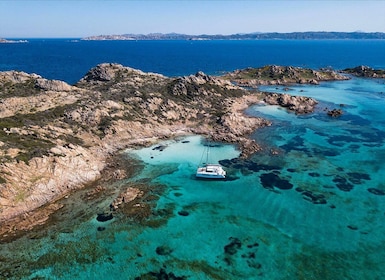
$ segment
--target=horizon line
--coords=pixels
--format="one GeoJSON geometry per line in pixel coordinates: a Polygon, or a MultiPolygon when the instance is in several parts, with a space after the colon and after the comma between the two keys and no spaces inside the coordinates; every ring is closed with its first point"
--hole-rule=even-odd
{"type": "Polygon", "coordinates": [[[0,36],[0,39],[79,39],[91,37],[106,36],[123,36],[132,35],[136,36],[140,35],[145,36],[160,34],[158,35],[170,35],[168,34],[182,35],[195,37],[204,36],[222,36],[245,35],[269,34],[282,34],[305,33],[355,33],[374,34],[376,33],[385,34],[385,31],[325,31],[300,31],[280,32],[276,31],[266,32],[261,32],[257,31],[255,32],[248,32],[250,33],[241,32],[229,34],[223,34],[219,33],[215,34],[192,34],[173,32],[162,33],[162,32],[138,33],[134,33],[112,34],[114,33],[108,34],[89,35],[83,36],[52,36],[44,37],[40,36],[36,36],[28,37],[20,36],[4,37],[0,36]]]}

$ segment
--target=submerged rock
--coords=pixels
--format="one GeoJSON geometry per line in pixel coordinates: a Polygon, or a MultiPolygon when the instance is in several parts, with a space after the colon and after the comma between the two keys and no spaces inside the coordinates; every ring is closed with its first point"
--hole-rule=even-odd
{"type": "Polygon", "coordinates": [[[339,175],[337,175],[333,178],[333,182],[335,182],[338,189],[342,190],[343,191],[349,191],[353,189],[354,187],[353,185],[347,182],[347,179],[339,175]]]}
{"type": "Polygon", "coordinates": [[[267,189],[272,190],[274,189],[274,187],[278,188],[282,190],[287,190],[293,188],[293,186],[289,181],[285,179],[281,179],[277,174],[271,173],[265,173],[260,176],[261,184],[262,182],[263,187],[267,189]]]}
{"type": "Polygon", "coordinates": [[[310,191],[303,191],[302,194],[304,199],[310,201],[314,204],[326,204],[327,202],[324,195],[322,194],[316,194],[310,191]]]}
{"type": "Polygon", "coordinates": [[[171,254],[173,251],[173,249],[165,245],[161,246],[158,246],[156,249],[156,253],[159,255],[163,256],[171,254]]]}
{"type": "Polygon", "coordinates": [[[353,183],[354,184],[362,184],[362,180],[371,180],[370,175],[366,173],[354,172],[350,172],[348,173],[347,173],[349,181],[353,183]]]}
{"type": "Polygon", "coordinates": [[[348,225],[347,227],[352,230],[358,230],[358,227],[354,225],[348,225]]]}
{"type": "Polygon", "coordinates": [[[138,277],[135,277],[135,280],[150,279],[171,280],[185,280],[189,279],[185,276],[177,276],[172,272],[167,273],[165,269],[163,268],[162,268],[158,271],[160,272],[149,272],[145,274],[138,277]]]}
{"type": "Polygon", "coordinates": [[[105,222],[110,220],[113,219],[113,214],[111,213],[100,213],[99,215],[98,213],[96,220],[97,218],[97,221],[101,222],[105,222]]]}
{"type": "Polygon", "coordinates": [[[328,115],[332,117],[338,117],[342,115],[343,113],[344,112],[340,109],[331,109],[333,110],[329,110],[327,111],[327,115],[328,115]]]}
{"type": "Polygon", "coordinates": [[[238,238],[232,237],[229,238],[230,241],[232,241],[228,244],[224,246],[224,250],[225,254],[233,255],[237,253],[238,250],[242,247],[242,243],[241,242],[238,238]]]}
{"type": "Polygon", "coordinates": [[[110,204],[110,209],[113,210],[117,210],[123,203],[123,205],[133,201],[139,197],[142,197],[144,193],[144,192],[139,189],[139,188],[132,187],[128,187],[125,191],[121,192],[117,198],[110,204]]]}
{"type": "Polygon", "coordinates": [[[368,188],[368,191],[373,194],[381,196],[384,196],[385,195],[385,191],[379,189],[373,188],[368,188]]]}
{"type": "Polygon", "coordinates": [[[181,216],[188,216],[189,214],[189,212],[184,210],[180,210],[182,211],[178,211],[178,214],[181,216]]]}

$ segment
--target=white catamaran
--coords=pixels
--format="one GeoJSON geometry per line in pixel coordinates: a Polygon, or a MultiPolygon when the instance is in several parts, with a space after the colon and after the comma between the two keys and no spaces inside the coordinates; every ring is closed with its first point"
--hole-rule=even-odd
{"type": "Polygon", "coordinates": [[[202,165],[199,166],[197,170],[196,175],[197,178],[208,179],[225,179],[226,177],[226,172],[222,167],[221,165],[217,164],[208,163],[209,161],[209,152],[210,148],[211,147],[207,146],[206,159],[206,163],[201,166],[202,165]]]}

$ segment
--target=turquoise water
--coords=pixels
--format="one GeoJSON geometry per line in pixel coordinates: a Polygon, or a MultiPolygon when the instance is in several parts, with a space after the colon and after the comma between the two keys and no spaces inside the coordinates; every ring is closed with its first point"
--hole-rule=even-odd
{"type": "MultiPolygon", "coordinates": [[[[111,187],[111,195],[90,203],[75,196],[67,201],[75,201],[72,206],[68,204],[57,222],[68,226],[53,226],[8,244],[2,244],[2,266],[12,270],[6,278],[81,279],[150,279],[149,275],[168,274],[171,279],[229,279],[383,279],[385,275],[385,184],[383,178],[385,170],[385,118],[382,112],[385,107],[385,86],[383,80],[355,79],[348,81],[324,83],[318,86],[292,86],[289,94],[313,96],[320,102],[315,112],[308,115],[296,115],[276,106],[257,105],[249,108],[247,112],[252,115],[263,116],[271,120],[274,125],[256,131],[252,136],[266,149],[247,160],[236,159],[240,152],[234,146],[222,144],[213,145],[210,151],[211,160],[220,162],[228,172],[229,181],[203,181],[194,179],[194,173],[202,157],[205,142],[198,135],[167,141],[148,148],[126,151],[133,160],[142,162],[144,167],[138,174],[111,187]],[[141,222],[118,215],[106,222],[96,221],[96,213],[106,209],[118,192],[129,184],[144,183],[151,184],[158,199],[152,202],[153,215],[141,222]],[[341,108],[344,113],[340,118],[327,117],[325,108],[341,108]],[[277,151],[279,155],[271,154],[271,150],[277,151]],[[83,204],[75,204],[78,198],[83,204]]],[[[283,92],[283,88],[265,87],[264,90],[283,92]]]]}

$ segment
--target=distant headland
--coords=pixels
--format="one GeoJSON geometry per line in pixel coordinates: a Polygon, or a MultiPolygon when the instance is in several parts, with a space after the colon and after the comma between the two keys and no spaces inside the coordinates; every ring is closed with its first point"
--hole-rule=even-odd
{"type": "Polygon", "coordinates": [[[26,43],[29,41],[25,40],[10,40],[2,38],[0,38],[0,44],[3,43],[26,43]]]}
{"type": "Polygon", "coordinates": [[[91,36],[82,38],[82,40],[286,40],[323,40],[327,39],[332,40],[354,39],[358,40],[367,39],[385,39],[385,33],[381,32],[374,32],[370,33],[362,32],[327,32],[322,31],[318,32],[302,32],[280,33],[276,32],[266,33],[240,33],[228,35],[220,35],[222,34],[212,35],[205,34],[199,35],[193,35],[173,33],[169,33],[165,34],[161,33],[139,34],[106,35],[91,36]]]}

